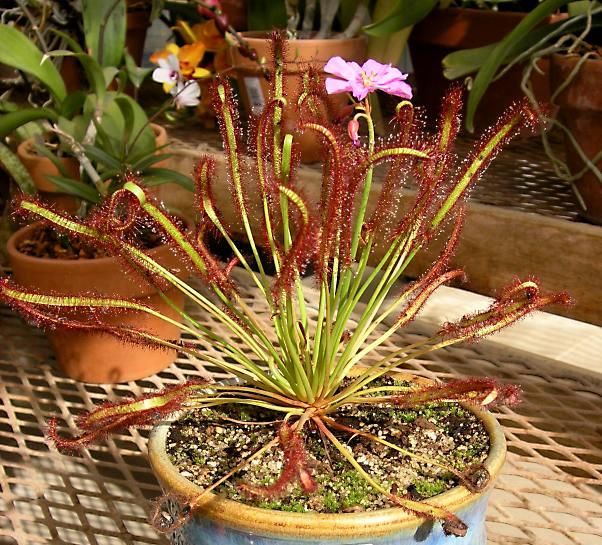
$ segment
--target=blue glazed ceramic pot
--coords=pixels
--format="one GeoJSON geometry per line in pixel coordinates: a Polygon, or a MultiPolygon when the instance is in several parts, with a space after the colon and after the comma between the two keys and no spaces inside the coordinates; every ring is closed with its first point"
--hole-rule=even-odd
{"type": "MultiPolygon", "coordinates": [[[[428,500],[431,504],[441,506],[458,515],[468,526],[468,533],[463,537],[445,536],[439,522],[426,521],[397,508],[392,508],[369,512],[333,514],[305,513],[293,513],[256,508],[211,494],[195,511],[192,519],[172,535],[172,544],[177,545],[486,545],[485,515],[492,484],[502,468],[506,452],[504,435],[495,418],[488,413],[467,406],[482,420],[490,436],[490,453],[484,464],[492,476],[487,489],[477,494],[470,493],[465,487],[459,486],[428,500]]],[[[203,490],[180,475],[167,456],[165,446],[170,423],[166,422],[154,427],[149,444],[149,455],[151,466],[165,491],[170,491],[181,497],[192,497],[200,494],[203,490]]]]}

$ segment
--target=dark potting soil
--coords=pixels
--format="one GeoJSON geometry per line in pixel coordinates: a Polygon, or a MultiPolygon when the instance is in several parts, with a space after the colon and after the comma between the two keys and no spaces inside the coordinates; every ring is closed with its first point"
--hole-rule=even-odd
{"type": "MultiPolygon", "coordinates": [[[[62,259],[69,260],[102,258],[112,256],[103,247],[84,243],[73,237],[60,233],[48,226],[38,226],[27,238],[21,241],[17,247],[18,251],[29,256],[41,258],[62,259]]],[[[138,229],[135,242],[139,247],[146,250],[154,248],[164,243],[161,235],[150,228],[142,228],[138,229]]]]}
{"type": "MultiPolygon", "coordinates": [[[[310,511],[328,513],[374,510],[394,506],[391,502],[373,489],[331,443],[324,443],[316,427],[307,425],[302,433],[308,455],[308,465],[317,484],[317,492],[307,495],[297,483],[289,485],[284,493],[270,498],[250,497],[238,488],[241,483],[265,486],[276,481],[282,469],[284,458],[282,450],[277,446],[268,451],[215,490],[217,494],[258,507],[295,512],[310,511]]],[[[340,423],[378,436],[424,458],[437,461],[460,471],[484,462],[489,452],[489,437],[481,421],[470,411],[455,402],[438,405],[429,405],[416,410],[367,406],[343,409],[335,416],[340,423]]],[[[228,405],[215,409],[202,409],[191,412],[171,425],[167,441],[167,451],[173,463],[184,477],[202,487],[212,484],[276,436],[282,414],[249,406],[228,405]]],[[[392,492],[420,500],[439,494],[459,484],[458,479],[449,471],[406,455],[373,440],[333,430],[339,441],[349,448],[363,469],[392,492]]]]}

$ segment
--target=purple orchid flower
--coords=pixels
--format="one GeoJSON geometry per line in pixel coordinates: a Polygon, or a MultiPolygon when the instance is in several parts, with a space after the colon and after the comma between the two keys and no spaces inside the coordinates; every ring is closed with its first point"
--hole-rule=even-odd
{"type": "Polygon", "coordinates": [[[368,94],[377,90],[381,90],[389,94],[408,99],[412,98],[412,88],[404,81],[408,74],[403,74],[400,70],[390,65],[385,65],[369,58],[361,67],[355,62],[348,62],[337,56],[331,58],[324,67],[325,72],[336,76],[342,79],[327,78],[325,82],[328,94],[350,92],[359,101],[363,100],[368,94]]]}

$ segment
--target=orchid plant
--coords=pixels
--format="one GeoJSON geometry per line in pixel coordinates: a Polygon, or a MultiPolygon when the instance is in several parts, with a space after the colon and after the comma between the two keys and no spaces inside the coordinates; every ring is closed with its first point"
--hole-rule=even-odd
{"type": "MultiPolygon", "coordinates": [[[[314,132],[325,144],[323,182],[318,206],[306,199],[296,175],[300,160],[294,134],[283,134],[282,111],[286,101],[286,80],[283,76],[283,37],[275,34],[271,97],[263,112],[252,121],[248,149],[244,150],[235,100],[228,82],[219,80],[213,86],[214,105],[223,138],[231,197],[250,252],[241,251],[214,198],[215,160],[204,156],[194,171],[200,224],[196,232],[187,231],[152,200],[135,175],[85,222],[58,213],[27,196],[20,199],[16,211],[46,221],[64,233],[107,247],[161,287],[174,286],[231,332],[237,343],[202,325],[190,313],[182,311],[178,322],[139,302],[82,294],[66,297],[27,291],[6,278],[0,279],[0,297],[40,327],[103,331],[131,342],[175,349],[210,363],[242,380],[245,384],[223,385],[190,382],[141,397],[102,406],[78,418],[81,435],[70,439],[57,434],[57,420],[50,421],[48,434],[61,449],[76,451],[108,433],[136,425],[146,425],[177,410],[245,404],[282,413],[283,422],[272,440],[197,497],[190,497],[174,526],[185,521],[209,492],[266,451],[280,444],[286,456],[282,475],[273,486],[253,486],[253,494],[272,495],[294,481],[310,494],[316,485],[303,452],[303,436],[313,426],[372,487],[396,505],[427,519],[440,521],[446,534],[465,535],[467,526],[446,508],[414,500],[384,485],[360,464],[339,437],[361,434],[378,443],[384,440],[337,422],[338,411],[354,406],[403,407],[462,401],[484,408],[517,401],[518,389],[489,379],[476,378],[427,387],[379,385],[378,379],[408,361],[438,349],[494,333],[545,305],[569,302],[566,293],[543,294],[535,280],[517,280],[504,289],[489,308],[448,323],[430,337],[378,357],[357,375],[351,371],[403,326],[412,321],[431,294],[442,285],[464,276],[461,270],[448,268],[462,228],[466,195],[504,144],[534,118],[526,104],[515,107],[485,136],[467,159],[458,162],[452,148],[459,129],[462,95],[456,86],[445,99],[436,135],[424,134],[412,111],[411,90],[398,70],[370,60],[362,66],[332,58],[325,69],[336,77],[307,87],[297,103],[301,115],[298,130],[314,132]],[[130,234],[139,221],[150,219],[202,279],[207,289],[198,290],[134,245],[130,234]],[[165,339],[132,327],[102,325],[102,313],[124,310],[157,315],[194,339],[208,342],[223,353],[223,359],[201,351],[189,340],[165,339]],[[315,103],[325,97],[329,93],[350,92],[355,96],[352,139],[343,127],[315,122],[315,103]],[[401,97],[395,120],[396,129],[387,140],[376,140],[367,96],[377,88],[401,97]],[[437,260],[419,279],[399,291],[398,282],[414,256],[448,228],[452,231],[437,260]],[[276,343],[266,332],[264,320],[244,301],[230,272],[236,264],[266,302],[276,343]],[[397,193],[411,175],[419,185],[415,201],[400,221],[393,221],[397,193]],[[231,262],[223,264],[207,249],[204,236],[208,229],[219,232],[235,254],[231,262]],[[300,275],[311,262],[318,289],[316,320],[311,318],[300,275]],[[389,166],[373,213],[367,213],[375,168],[386,162],[389,166]],[[372,269],[367,264],[384,239],[384,254],[372,269]],[[274,279],[266,274],[266,253],[275,269],[274,279]],[[366,124],[368,136],[359,136],[358,123],[366,124]],[[252,195],[259,195],[259,207],[252,207],[252,195]]],[[[484,487],[483,468],[449,469],[461,484],[476,492],[484,487]]],[[[401,445],[387,442],[387,446],[410,457],[416,455],[401,445]]]]}
{"type": "MultiPolygon", "coordinates": [[[[49,178],[58,191],[81,199],[80,215],[85,215],[91,205],[99,202],[121,187],[121,175],[127,170],[143,172],[148,187],[171,182],[192,190],[192,180],[173,170],[161,167],[160,163],[170,156],[157,146],[151,123],[157,116],[149,117],[137,101],[126,93],[127,86],[133,87],[134,97],[149,72],[137,66],[125,46],[127,17],[125,0],[117,0],[107,3],[85,0],[81,4],[84,35],[83,47],[70,36],[59,31],[54,32],[60,40],[46,41],[41,34],[34,40],[12,25],[0,23],[0,62],[22,72],[44,90],[44,104],[31,107],[1,103],[0,110],[7,109],[0,117],[0,141],[35,122],[39,123],[33,143],[35,151],[52,162],[60,174],[49,178]],[[52,59],[74,60],[81,66],[82,88],[69,93],[63,79],[52,59]],[[75,158],[80,166],[77,178],[64,167],[63,157],[75,158]],[[65,44],[68,48],[50,49],[56,43],[65,44]]],[[[0,160],[12,174],[23,190],[32,190],[32,183],[9,148],[0,142],[0,160]]],[[[34,29],[43,23],[27,10],[34,29]]],[[[176,97],[181,103],[189,95],[188,88],[176,97]]],[[[165,107],[171,107],[171,99],[165,107]]]]}

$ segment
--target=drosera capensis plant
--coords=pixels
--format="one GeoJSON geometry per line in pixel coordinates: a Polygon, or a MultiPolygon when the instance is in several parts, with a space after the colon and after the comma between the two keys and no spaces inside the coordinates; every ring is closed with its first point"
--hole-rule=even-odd
{"type": "MultiPolygon", "coordinates": [[[[202,157],[194,173],[200,223],[196,232],[186,231],[151,199],[135,176],[83,222],[54,211],[28,196],[16,203],[16,212],[46,221],[64,233],[107,247],[160,286],[174,286],[232,333],[236,343],[199,323],[192,315],[180,310],[181,331],[222,351],[223,359],[203,352],[190,340],[166,340],[135,328],[102,326],[102,314],[129,310],[157,315],[155,309],[132,301],[78,294],[66,297],[24,290],[6,278],[0,279],[0,296],[38,326],[101,330],[131,342],[174,348],[218,367],[245,382],[229,385],[190,382],[138,398],[105,404],[79,418],[80,435],[70,439],[57,434],[57,421],[51,420],[47,433],[60,449],[75,451],[113,431],[151,423],[179,410],[217,407],[232,404],[281,412],[283,421],[271,440],[196,497],[181,499],[187,504],[172,525],[162,520],[160,502],[153,520],[154,525],[167,531],[184,522],[206,495],[271,448],[282,448],[285,461],[281,477],[270,486],[245,486],[249,494],[271,497],[295,481],[310,495],[316,486],[304,449],[304,432],[313,427],[370,486],[394,504],[421,517],[440,521],[446,534],[462,536],[468,528],[458,517],[444,508],[397,493],[370,475],[345,446],[340,436],[360,434],[381,444],[384,440],[337,421],[337,410],[354,406],[407,408],[431,403],[465,402],[484,408],[517,402],[519,389],[488,378],[475,378],[428,386],[383,385],[377,380],[410,360],[438,349],[492,334],[546,305],[569,303],[567,293],[544,294],[534,279],[516,280],[503,290],[489,308],[444,325],[430,337],[373,359],[358,375],[351,371],[393,334],[412,321],[431,294],[440,286],[463,276],[463,271],[448,267],[462,228],[466,195],[504,144],[525,126],[536,122],[527,104],[518,104],[485,135],[467,158],[459,162],[452,148],[460,126],[461,90],[453,87],[444,101],[437,134],[424,133],[412,110],[411,91],[398,71],[373,62],[370,74],[354,64],[335,59],[331,73],[344,81],[326,84],[333,91],[350,91],[364,96],[356,103],[348,128],[316,122],[313,111],[325,94],[324,86],[310,85],[299,99],[300,131],[311,131],[324,142],[323,181],[318,205],[310,204],[296,175],[300,160],[294,134],[283,133],[282,110],[286,102],[286,80],[283,76],[283,38],[275,34],[270,101],[256,120],[245,152],[235,101],[227,81],[216,81],[212,90],[227,161],[229,189],[249,251],[240,250],[215,202],[213,182],[216,165],[211,157],[202,157]],[[136,247],[129,236],[139,221],[150,219],[202,279],[207,289],[198,290],[136,247]],[[375,139],[367,94],[377,85],[393,88],[402,99],[397,108],[394,131],[386,140],[375,139]],[[437,260],[419,279],[400,290],[398,282],[414,256],[436,238],[451,231],[437,260]],[[265,321],[241,298],[231,271],[236,264],[268,304],[273,335],[265,333],[265,321]],[[397,223],[390,222],[398,193],[409,176],[419,185],[413,204],[397,223]],[[206,248],[203,235],[210,229],[219,232],[235,254],[231,262],[223,264],[206,248]],[[310,320],[301,275],[311,262],[318,290],[317,319],[310,320]],[[374,168],[385,162],[388,168],[374,213],[367,212],[374,168]],[[385,253],[372,269],[367,264],[381,240],[386,240],[385,253]],[[269,254],[276,276],[267,276],[264,250],[269,254]],[[366,136],[359,136],[358,123],[367,126],[366,136]],[[259,195],[259,206],[253,208],[250,195],[259,195]],[[90,313],[87,319],[80,318],[82,308],[90,313]],[[352,314],[356,322],[353,330],[349,325],[352,314]]],[[[468,490],[479,492],[488,482],[483,466],[451,471],[468,490]]],[[[387,447],[413,457],[411,450],[387,441],[387,447]]]]}

